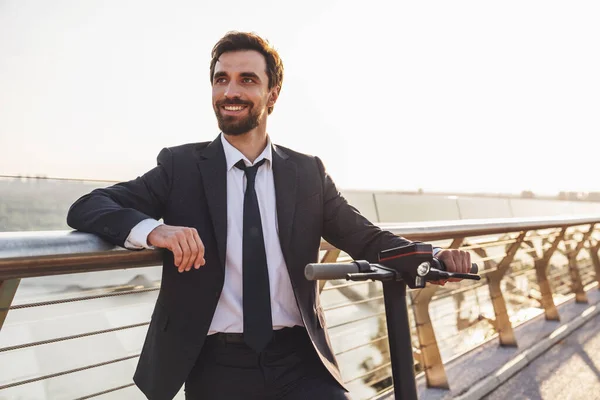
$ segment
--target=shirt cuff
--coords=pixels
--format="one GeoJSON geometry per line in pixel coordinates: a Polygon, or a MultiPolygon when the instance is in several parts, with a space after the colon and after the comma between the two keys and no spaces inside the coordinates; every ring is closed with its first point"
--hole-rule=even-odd
{"type": "Polygon", "coordinates": [[[147,244],[147,239],[152,230],[161,225],[163,225],[163,223],[150,218],[141,221],[137,225],[133,227],[128,236],[124,244],[125,248],[130,249],[147,249],[153,247],[147,244]]]}

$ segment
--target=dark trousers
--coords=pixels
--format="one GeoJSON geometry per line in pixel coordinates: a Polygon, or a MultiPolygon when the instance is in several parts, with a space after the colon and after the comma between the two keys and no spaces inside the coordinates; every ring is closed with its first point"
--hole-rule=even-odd
{"type": "Polygon", "coordinates": [[[295,327],[274,331],[273,339],[262,353],[257,353],[245,345],[241,335],[226,335],[222,334],[212,335],[207,338],[200,355],[185,384],[186,400],[335,400],[350,399],[349,395],[334,379],[322,364],[304,328],[295,327]]]}

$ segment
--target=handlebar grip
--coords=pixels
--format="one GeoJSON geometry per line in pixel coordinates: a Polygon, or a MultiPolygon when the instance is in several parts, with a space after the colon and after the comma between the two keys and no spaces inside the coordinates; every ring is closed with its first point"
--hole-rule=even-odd
{"type": "Polygon", "coordinates": [[[347,274],[360,272],[359,265],[356,263],[313,263],[311,264],[307,264],[305,268],[305,276],[307,280],[322,280],[341,279],[345,279],[347,274]]]}
{"type": "MultiPolygon", "coordinates": [[[[447,271],[447,269],[444,262],[436,258],[433,259],[439,264],[439,269],[445,271],[447,271]]],[[[472,263],[470,272],[469,273],[473,274],[477,274],[478,272],[478,266],[476,263],[472,263]]]]}

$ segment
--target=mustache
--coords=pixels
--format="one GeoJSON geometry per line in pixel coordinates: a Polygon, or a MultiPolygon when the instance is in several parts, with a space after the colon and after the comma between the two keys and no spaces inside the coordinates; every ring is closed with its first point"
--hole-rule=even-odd
{"type": "Polygon", "coordinates": [[[253,103],[248,101],[244,101],[240,99],[224,99],[226,100],[221,100],[216,102],[216,105],[220,107],[220,106],[227,105],[244,105],[251,106],[254,104],[253,103]]]}

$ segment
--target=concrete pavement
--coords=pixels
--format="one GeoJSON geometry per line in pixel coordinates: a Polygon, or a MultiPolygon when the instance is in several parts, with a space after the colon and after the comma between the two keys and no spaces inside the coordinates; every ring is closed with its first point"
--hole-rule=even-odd
{"type": "Polygon", "coordinates": [[[545,353],[524,368],[485,398],[487,400],[523,399],[532,400],[584,400],[600,399],[600,315],[597,315],[581,327],[556,344],[545,353]]]}

